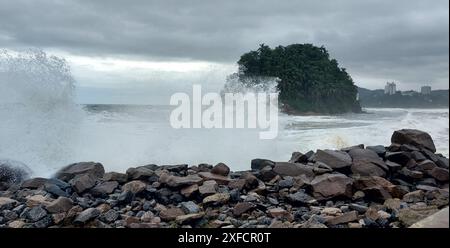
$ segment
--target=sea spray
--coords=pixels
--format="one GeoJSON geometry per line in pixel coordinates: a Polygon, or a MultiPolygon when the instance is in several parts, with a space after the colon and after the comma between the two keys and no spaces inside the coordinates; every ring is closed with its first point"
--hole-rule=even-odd
{"type": "Polygon", "coordinates": [[[14,159],[28,164],[35,173],[41,175],[48,173],[53,169],[63,166],[60,162],[74,160],[71,143],[76,138],[80,120],[83,114],[81,109],[74,103],[74,80],[70,72],[70,68],[64,59],[54,56],[50,56],[39,50],[16,51],[0,50],[0,120],[0,158],[14,159]]]}

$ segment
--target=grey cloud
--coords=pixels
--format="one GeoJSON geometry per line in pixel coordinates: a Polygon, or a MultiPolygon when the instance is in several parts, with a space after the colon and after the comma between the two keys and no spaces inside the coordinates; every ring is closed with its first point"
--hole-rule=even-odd
{"type": "Polygon", "coordinates": [[[263,43],[273,46],[294,43],[313,43],[317,45],[325,45],[348,71],[359,78],[391,78],[406,83],[433,82],[436,87],[447,88],[448,79],[449,5],[448,0],[415,0],[411,1],[365,0],[296,1],[292,0],[274,1],[251,0],[241,1],[218,1],[208,0],[176,1],[172,0],[158,1],[139,0],[127,1],[112,0],[108,1],[64,1],[0,0],[0,47],[35,47],[59,49],[82,55],[111,56],[125,56],[144,59],[177,60],[200,60],[230,63],[236,62],[241,54],[263,43]]]}

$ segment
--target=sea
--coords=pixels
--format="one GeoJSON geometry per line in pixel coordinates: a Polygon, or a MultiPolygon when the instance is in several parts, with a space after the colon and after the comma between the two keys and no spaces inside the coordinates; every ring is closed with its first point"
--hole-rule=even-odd
{"type": "Polygon", "coordinates": [[[64,60],[41,52],[31,52],[23,54],[13,54],[3,51],[0,55],[0,160],[12,160],[19,161],[29,166],[35,176],[48,177],[66,165],[77,162],[92,161],[103,163],[106,171],[126,172],[127,168],[151,164],[163,165],[178,164],[197,165],[201,163],[214,164],[223,162],[235,171],[250,169],[252,159],[263,158],[275,161],[288,161],[293,152],[306,152],[319,149],[338,149],[358,144],[373,145],[389,145],[391,135],[395,130],[409,128],[426,131],[433,137],[438,153],[449,156],[449,109],[379,109],[367,108],[363,114],[292,116],[280,113],[278,124],[278,135],[275,139],[261,140],[259,134],[261,130],[245,128],[235,129],[174,129],[170,124],[170,114],[175,106],[155,105],[81,105],[73,101],[77,85],[70,72],[70,68],[64,60]]]}

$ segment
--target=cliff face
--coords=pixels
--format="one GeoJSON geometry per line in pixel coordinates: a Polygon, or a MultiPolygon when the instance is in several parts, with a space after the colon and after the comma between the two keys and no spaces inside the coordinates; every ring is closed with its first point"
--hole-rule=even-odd
{"type": "Polygon", "coordinates": [[[358,88],[359,97],[362,107],[389,108],[449,108],[449,90],[440,90],[432,91],[430,95],[423,95],[418,93],[410,95],[403,95],[399,93],[392,95],[388,95],[384,94],[384,90],[370,90],[362,88],[358,88]]]}

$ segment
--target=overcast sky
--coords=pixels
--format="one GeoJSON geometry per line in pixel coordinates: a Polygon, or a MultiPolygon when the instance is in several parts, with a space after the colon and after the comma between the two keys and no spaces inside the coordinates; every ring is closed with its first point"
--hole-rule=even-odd
{"type": "Polygon", "coordinates": [[[280,1],[244,0],[157,0],[108,1],[74,0],[0,0],[0,47],[9,49],[40,48],[50,53],[66,57],[69,62],[77,82],[79,101],[84,102],[148,103],[168,103],[168,96],[177,91],[186,91],[195,82],[205,86],[204,90],[217,90],[223,85],[226,75],[234,71],[236,62],[242,53],[255,49],[262,43],[272,46],[296,43],[312,43],[319,46],[324,45],[339,62],[350,73],[357,85],[369,88],[383,88],[386,81],[396,81],[401,89],[416,89],[425,84],[438,88],[448,89],[449,75],[449,0],[320,0],[286,0],[280,1]]]}

